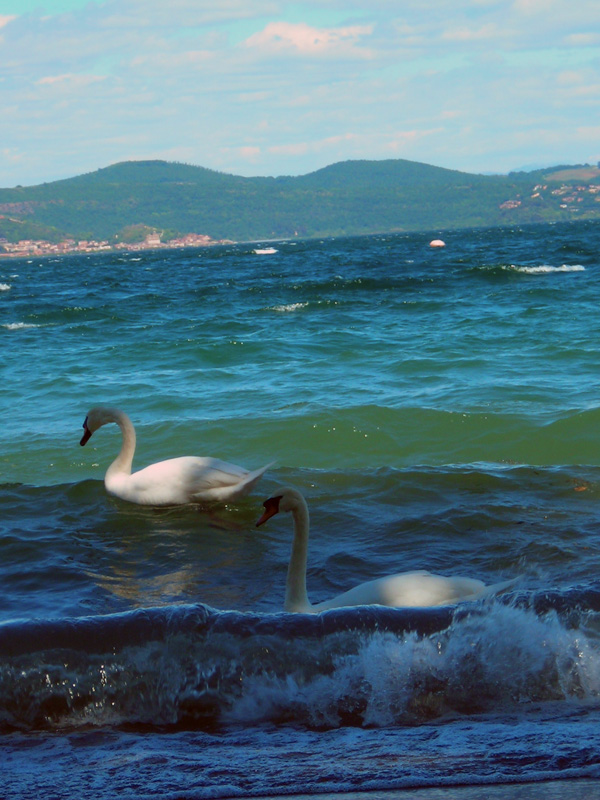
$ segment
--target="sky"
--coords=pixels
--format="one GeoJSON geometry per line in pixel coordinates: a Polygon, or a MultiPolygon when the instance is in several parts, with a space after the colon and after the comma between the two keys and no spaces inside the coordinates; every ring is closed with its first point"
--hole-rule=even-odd
{"type": "Polygon", "coordinates": [[[472,173],[506,173],[512,170],[600,161],[600,2],[591,0],[297,0],[0,0],[0,187],[30,186],[91,172],[121,161],[153,159],[181,162],[243,176],[303,175],[342,160],[407,159],[472,173]]]}

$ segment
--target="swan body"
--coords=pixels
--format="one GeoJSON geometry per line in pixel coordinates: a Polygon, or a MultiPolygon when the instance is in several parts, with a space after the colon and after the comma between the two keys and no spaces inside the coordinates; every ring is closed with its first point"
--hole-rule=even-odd
{"type": "Polygon", "coordinates": [[[312,605],[308,599],[306,587],[306,570],[309,529],[309,514],[307,505],[302,495],[295,489],[285,488],[280,495],[269,498],[264,504],[265,511],[256,524],[261,525],[280,511],[291,512],[294,526],[294,538],[287,576],[285,602],[284,607],[286,611],[312,613],[340,607],[375,604],[392,607],[426,607],[450,605],[465,601],[472,601],[504,591],[514,585],[515,579],[487,586],[480,580],[467,577],[449,577],[433,574],[423,570],[402,573],[376,579],[361,584],[330,600],[312,605]]]}
{"type": "Polygon", "coordinates": [[[158,462],[132,473],[132,464],[136,443],[135,429],[128,415],[116,408],[96,407],[90,410],[83,424],[84,433],[79,443],[84,446],[95,431],[105,424],[116,423],[122,432],[122,446],[118,456],[108,469],[105,476],[105,487],[109,493],[129,502],[145,505],[178,505],[199,502],[227,502],[245,495],[251,490],[269,466],[250,472],[238,466],[210,457],[180,457],[158,462]]]}

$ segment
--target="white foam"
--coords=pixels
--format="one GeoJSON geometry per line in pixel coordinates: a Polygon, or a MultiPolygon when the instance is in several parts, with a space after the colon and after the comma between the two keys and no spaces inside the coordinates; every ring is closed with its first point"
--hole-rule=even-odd
{"type": "Polygon", "coordinates": [[[344,639],[324,639],[314,645],[314,664],[331,659],[331,672],[314,669],[297,654],[288,663],[284,673],[268,668],[247,677],[244,691],[223,715],[228,722],[251,724],[277,718],[283,709],[293,709],[296,716],[315,725],[335,728],[341,724],[339,710],[351,697],[356,711],[355,722],[374,729],[425,720],[434,715],[441,717],[448,713],[498,712],[543,702],[586,703],[595,704],[600,688],[600,656],[594,640],[581,629],[573,630],[562,624],[555,614],[541,619],[529,610],[494,603],[471,609],[472,613],[456,619],[448,629],[426,636],[411,631],[401,635],[384,632],[357,638],[352,652],[341,645],[344,639]]]}
{"type": "Polygon", "coordinates": [[[299,302],[295,303],[286,305],[273,306],[271,310],[278,312],[292,312],[305,307],[308,306],[308,302],[299,302]]]}
{"type": "Polygon", "coordinates": [[[30,328],[41,327],[38,325],[19,322],[20,323],[8,323],[1,325],[8,330],[14,330],[30,328]]]}
{"type": "Polygon", "coordinates": [[[511,269],[520,272],[528,274],[538,274],[561,273],[580,272],[585,271],[585,267],[581,265],[567,265],[565,264],[560,266],[542,265],[530,267],[511,265],[511,269]]]}
{"type": "Polygon", "coordinates": [[[0,291],[8,291],[12,288],[10,284],[2,283],[0,283],[0,291]]]}

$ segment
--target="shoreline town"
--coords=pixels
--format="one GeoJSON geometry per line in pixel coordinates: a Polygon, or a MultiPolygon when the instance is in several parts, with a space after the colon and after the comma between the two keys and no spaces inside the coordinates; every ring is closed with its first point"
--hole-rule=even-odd
{"type": "Polygon", "coordinates": [[[188,234],[163,242],[159,233],[152,233],[147,235],[143,241],[133,243],[119,242],[112,244],[105,240],[80,240],[69,238],[56,243],[43,240],[21,240],[17,242],[10,242],[5,239],[0,238],[0,259],[37,256],[108,252],[123,250],[127,252],[158,249],[173,249],[189,247],[203,247],[234,243],[230,240],[216,240],[207,235],[201,234],[188,234]]]}

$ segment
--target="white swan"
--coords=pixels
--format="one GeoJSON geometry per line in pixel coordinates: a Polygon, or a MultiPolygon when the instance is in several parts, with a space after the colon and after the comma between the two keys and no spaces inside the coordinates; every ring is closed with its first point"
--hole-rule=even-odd
{"type": "Polygon", "coordinates": [[[84,446],[95,431],[105,424],[116,423],[121,430],[123,439],[120,453],[105,474],[105,486],[108,492],[124,500],[143,505],[177,505],[198,502],[225,502],[236,499],[248,493],[270,465],[251,472],[233,464],[209,457],[179,457],[152,464],[132,474],[131,468],[136,444],[135,430],[128,415],[116,408],[96,407],[90,410],[83,424],[84,433],[79,443],[84,446]]]}
{"type": "Polygon", "coordinates": [[[394,607],[424,607],[452,605],[462,601],[471,601],[503,591],[513,586],[517,579],[487,586],[482,581],[466,577],[449,577],[437,575],[422,570],[392,575],[363,583],[330,600],[313,605],[309,601],[306,588],[306,571],[309,530],[309,514],[307,505],[301,493],[292,488],[286,488],[277,496],[271,497],[263,503],[265,510],[256,525],[261,525],[280,511],[292,513],[294,528],[294,538],[287,576],[284,607],[286,611],[312,613],[334,608],[363,605],[380,605],[394,607]]]}

